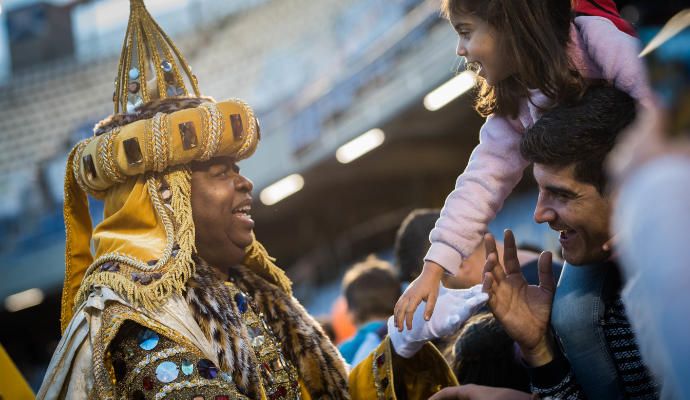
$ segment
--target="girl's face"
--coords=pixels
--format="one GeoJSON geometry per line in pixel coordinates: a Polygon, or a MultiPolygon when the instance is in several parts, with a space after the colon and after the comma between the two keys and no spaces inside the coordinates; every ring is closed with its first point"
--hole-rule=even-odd
{"type": "Polygon", "coordinates": [[[458,56],[465,57],[468,63],[475,63],[481,67],[479,75],[485,79],[489,85],[495,85],[515,72],[513,64],[500,44],[499,33],[486,21],[471,14],[452,14],[449,21],[459,36],[456,52],[458,56]]]}

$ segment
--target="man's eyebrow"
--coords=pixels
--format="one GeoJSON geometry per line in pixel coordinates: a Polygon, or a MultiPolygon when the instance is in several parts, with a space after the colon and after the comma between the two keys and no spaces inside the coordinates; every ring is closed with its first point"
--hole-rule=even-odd
{"type": "Polygon", "coordinates": [[[544,188],[548,191],[552,193],[569,197],[576,197],[577,195],[578,194],[566,188],[560,187],[558,186],[548,185],[544,188]]]}

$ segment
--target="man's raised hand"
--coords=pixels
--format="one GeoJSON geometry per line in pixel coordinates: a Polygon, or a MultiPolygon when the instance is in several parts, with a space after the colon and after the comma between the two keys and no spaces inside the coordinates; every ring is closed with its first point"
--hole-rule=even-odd
{"type": "Polygon", "coordinates": [[[517,255],[514,235],[509,229],[504,232],[504,252],[503,263],[499,261],[494,238],[489,233],[485,237],[485,243],[487,257],[484,269],[484,289],[489,295],[489,306],[506,331],[518,344],[523,352],[523,356],[530,365],[537,366],[546,364],[553,358],[548,335],[548,329],[555,286],[551,262],[552,258],[550,252],[544,252],[540,255],[538,263],[539,273],[539,286],[529,286],[521,271],[517,255]]]}

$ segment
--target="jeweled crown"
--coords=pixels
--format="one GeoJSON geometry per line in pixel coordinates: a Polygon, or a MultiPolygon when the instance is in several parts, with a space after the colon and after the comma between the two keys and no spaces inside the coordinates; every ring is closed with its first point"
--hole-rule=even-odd
{"type": "Polygon", "coordinates": [[[113,97],[115,114],[122,112],[131,113],[135,112],[137,107],[151,100],[181,96],[200,95],[197,81],[185,59],[172,41],[151,16],[145,6],[143,0],[130,0],[130,14],[120,59],[113,97]]]}

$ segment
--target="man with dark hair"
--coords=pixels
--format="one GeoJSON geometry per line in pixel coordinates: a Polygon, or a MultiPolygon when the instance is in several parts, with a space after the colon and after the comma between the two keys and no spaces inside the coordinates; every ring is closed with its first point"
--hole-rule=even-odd
{"type": "Polygon", "coordinates": [[[365,358],[373,350],[378,346],[387,333],[386,320],[393,312],[395,303],[400,294],[400,282],[396,277],[392,266],[387,262],[379,259],[372,255],[362,262],[355,265],[345,273],[342,284],[342,290],[348,306],[348,310],[357,328],[357,332],[353,338],[341,344],[339,348],[346,361],[354,366],[365,358]]]}
{"type": "Polygon", "coordinates": [[[516,256],[515,239],[508,229],[505,234],[505,252],[501,259],[496,252],[493,237],[486,236],[487,257],[484,285],[490,296],[489,305],[497,318],[520,347],[524,359],[530,367],[533,392],[543,396],[568,399],[592,398],[597,399],[658,399],[658,389],[644,365],[621,298],[621,280],[618,267],[606,245],[610,240],[609,223],[611,211],[603,164],[605,158],[612,148],[620,131],[635,118],[635,103],[629,96],[611,87],[592,87],[579,103],[569,106],[559,106],[549,111],[525,134],[521,144],[521,151],[524,158],[534,163],[534,175],[539,187],[539,196],[534,215],[536,222],[545,223],[559,233],[565,262],[557,290],[550,266],[551,255],[543,252],[539,261],[540,286],[529,286],[520,272],[520,264],[516,256]]]}
{"type": "Polygon", "coordinates": [[[401,224],[396,234],[394,250],[395,256],[395,265],[398,270],[400,280],[407,283],[411,282],[418,277],[421,272],[420,266],[426,253],[430,246],[429,235],[440,215],[440,209],[415,209],[408,214],[401,224]]]}

